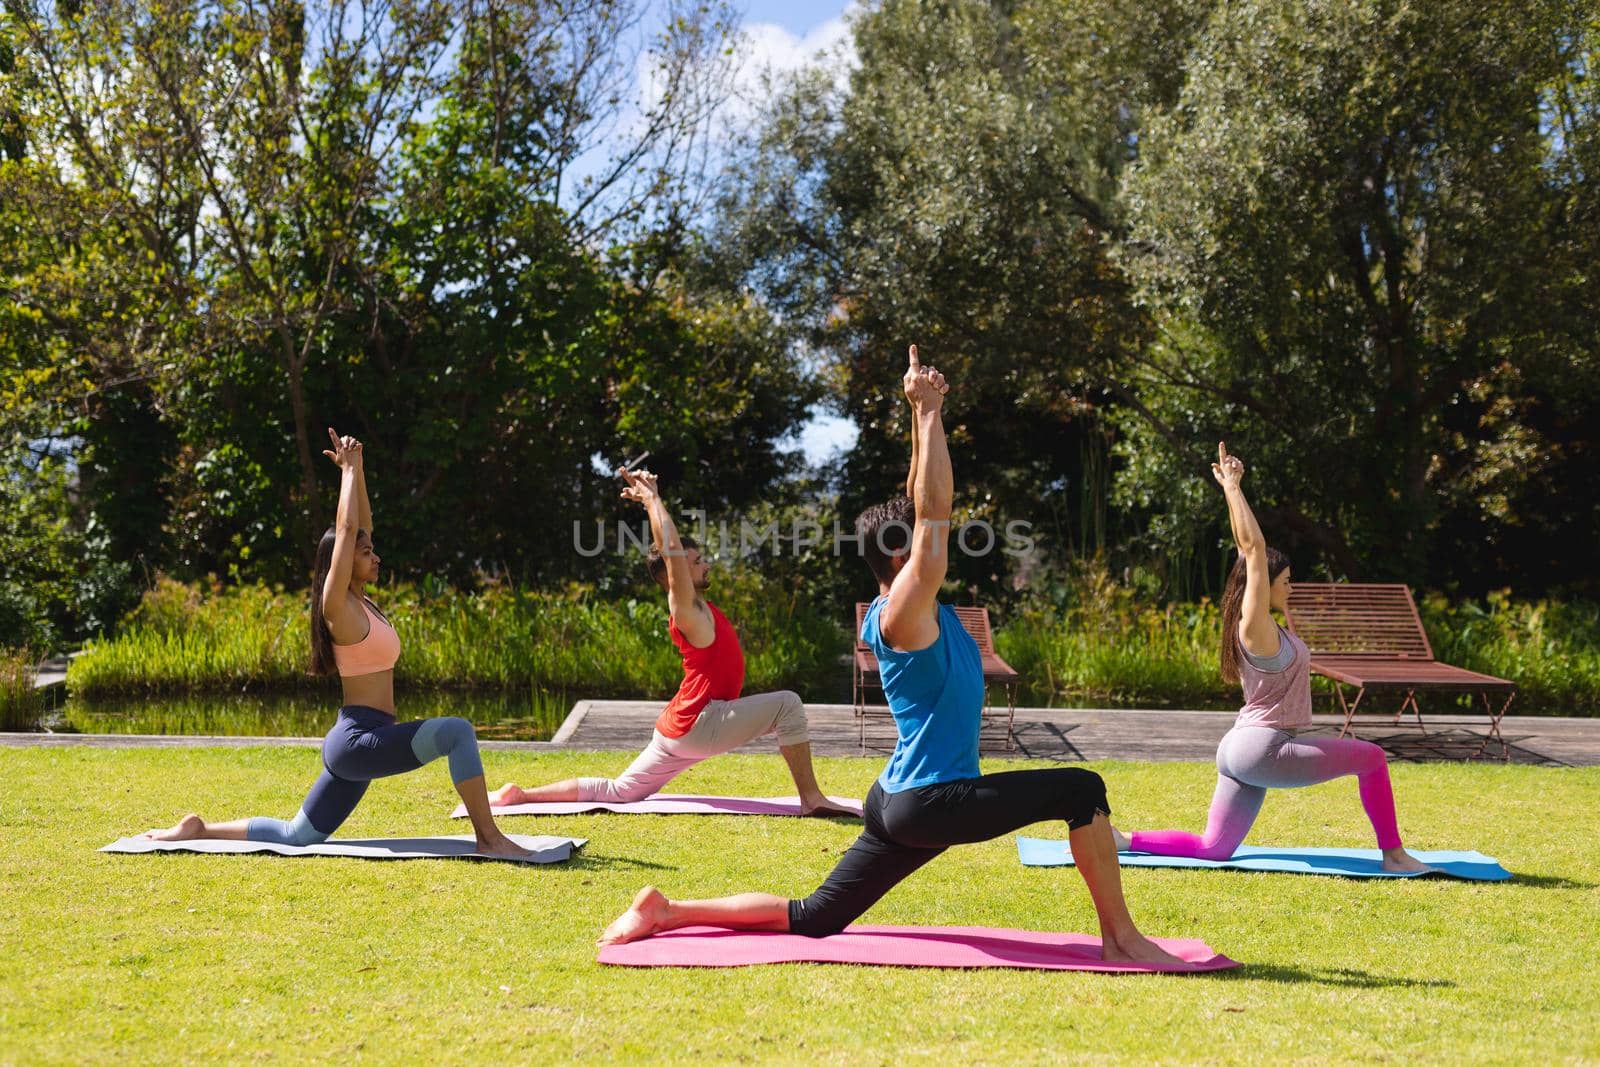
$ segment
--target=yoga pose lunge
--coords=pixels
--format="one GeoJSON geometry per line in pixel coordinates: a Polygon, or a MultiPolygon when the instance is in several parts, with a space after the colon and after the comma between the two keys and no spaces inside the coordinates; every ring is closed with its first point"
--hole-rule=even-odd
{"type": "Polygon", "coordinates": [[[658,491],[654,473],[623,467],[617,472],[627,483],[621,496],[646,508],[654,541],[647,563],[651,577],[666,591],[669,607],[668,634],[682,657],[683,675],[680,687],[656,721],[651,742],[618,778],[582,777],[528,789],[509,783],[491,795],[494,806],[573,801],[623,803],[643,800],[662,790],[673,778],[707,758],[733,750],[758,737],[776,732],[780,752],[796,785],[803,813],[856,815],[828,800],[817,784],[811,759],[807,718],[800,696],[788,690],[740,696],[744,677],[744,659],[738,635],[726,616],[702,596],[709,584],[710,564],[704,561],[693,538],[680,535],[658,491]]]}
{"type": "Polygon", "coordinates": [[[311,596],[312,671],[340,674],[344,703],[322,747],[323,770],[292,821],[261,817],[210,823],[191,813],[173,827],[144,835],[157,840],[208,838],[306,845],[324,842],[350,815],[373,779],[411,771],[444,755],[454,784],[469,812],[480,854],[515,857],[532,855],[510,840],[494,825],[474,729],[465,718],[448,717],[397,723],[394,712],[394,666],[401,650],[396,631],[363,591],[377,578],[380,561],[372,542],[372,516],[366,488],[362,445],[352,437],[342,437],[329,430],[333,448],[323,451],[341,470],[341,488],[335,524],[324,534],[318,547],[311,596]]]}
{"type": "Polygon", "coordinates": [[[703,901],[671,901],[652,886],[639,891],[630,908],[603,932],[600,943],[622,943],[693,924],[826,936],[841,931],[901,881],[953,845],[988,840],[1041,820],[1063,819],[1099,919],[1103,958],[1185,965],[1138,932],[1123,899],[1103,780],[1092,771],[1070,768],[979,774],[978,743],[984,687],[979,651],[952,609],[937,600],[947,570],[953,478],[940,414],[946,381],[934,368],[920,366],[914,345],[903,384],[913,412],[912,466],[905,496],[866,510],[856,522],[862,550],[880,588],[862,624],[862,637],[879,658],[883,687],[898,730],[896,748],[865,801],[865,829],[819,889],[800,901],[757,892],[703,901]]]}
{"type": "Polygon", "coordinates": [[[1360,798],[1383,853],[1383,869],[1400,873],[1431,870],[1402,849],[1385,753],[1378,745],[1356,739],[1296,736],[1313,725],[1307,645],[1276,623],[1271,611],[1284,611],[1290,595],[1290,562],[1282,553],[1268,547],[1242,491],[1243,463],[1220,443],[1213,473],[1224,491],[1239,555],[1227,579],[1222,600],[1221,673],[1225,681],[1241,683],[1245,700],[1236,722],[1218,745],[1216,760],[1219,776],[1203,836],[1175,830],[1139,831],[1117,836],[1119,847],[1153,854],[1215,860],[1228,859],[1243,841],[1261,808],[1267,789],[1308,786],[1350,774],[1357,777],[1360,798]]]}

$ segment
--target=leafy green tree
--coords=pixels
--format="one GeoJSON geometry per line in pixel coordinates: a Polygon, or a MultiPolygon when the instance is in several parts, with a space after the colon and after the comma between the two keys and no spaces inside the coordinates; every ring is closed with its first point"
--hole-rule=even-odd
{"type": "Polygon", "coordinates": [[[1124,178],[1131,233],[1124,254],[1156,319],[1156,331],[1131,362],[1135,402],[1123,408],[1121,499],[1167,510],[1156,535],[1170,544],[1213,526],[1218,509],[1204,474],[1217,437],[1250,459],[1264,523],[1341,575],[1492,586],[1509,581],[1583,581],[1582,573],[1551,574],[1565,532],[1591,528],[1600,499],[1581,472],[1592,461],[1597,374],[1595,177],[1594,36],[1593,9],[1570,3],[1314,3],[1254,0],[1218,8],[1193,45],[1180,97],[1144,123],[1139,162],[1124,178]]]}
{"type": "Polygon", "coordinates": [[[209,571],[298,582],[333,489],[317,453],[326,424],[367,439],[385,537],[407,567],[465,580],[484,570],[528,580],[575,577],[571,522],[613,514],[615,489],[590,460],[651,447],[688,499],[709,507],[747,500],[793,466],[779,445],[815,396],[761,304],[704,268],[687,231],[706,121],[724,85],[728,10],[717,3],[669,10],[663,33],[635,48],[647,9],[641,2],[575,5],[444,0],[406,6],[169,0],[151,7],[106,0],[71,7],[22,1],[7,7],[14,68],[2,72],[22,120],[24,152],[0,159],[0,246],[0,378],[17,438],[72,434],[85,508],[77,527],[104,529],[114,558],[191,575],[209,571]],[[636,113],[623,97],[646,65],[658,90],[636,113]]]}
{"type": "MultiPolygon", "coordinates": [[[[969,0],[889,0],[858,15],[853,23],[857,63],[843,79],[832,68],[812,69],[781,86],[724,202],[721,249],[803,334],[822,361],[838,408],[862,428],[845,470],[840,506],[847,512],[902,485],[907,430],[896,385],[906,343],[912,341],[957,384],[946,411],[972,516],[1036,521],[1054,548],[1095,551],[1114,536],[1106,514],[1108,430],[1102,412],[1121,387],[1116,371],[1147,332],[1124,275],[1111,256],[1126,228],[1116,196],[1121,173],[1135,157],[1137,131],[1145,110],[1176,95],[1181,47],[1210,5],[1173,0],[1147,5],[969,0]]],[[[997,557],[964,565],[963,579],[994,587],[1006,574],[997,557]]]]}

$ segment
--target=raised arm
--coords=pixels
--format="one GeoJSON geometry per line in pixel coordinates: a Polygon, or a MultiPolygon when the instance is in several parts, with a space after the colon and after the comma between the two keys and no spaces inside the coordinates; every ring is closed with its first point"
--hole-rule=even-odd
{"type": "Polygon", "coordinates": [[[666,565],[669,611],[676,626],[688,642],[699,649],[711,645],[715,635],[715,621],[697,594],[687,551],[683,546],[673,520],[658,492],[656,476],[647,470],[630,470],[623,468],[617,472],[628,484],[622,493],[623,497],[641,504],[648,513],[654,542],[666,565]]]}
{"type": "Polygon", "coordinates": [[[913,464],[908,482],[915,513],[908,561],[893,580],[880,621],[883,637],[892,647],[906,652],[933,645],[940,633],[936,611],[937,597],[948,570],[950,523],[953,499],[953,476],[942,419],[942,401],[949,388],[942,374],[931,367],[921,367],[915,345],[909,348],[909,364],[902,383],[914,415],[913,464]]]}
{"type": "Polygon", "coordinates": [[[913,407],[911,422],[911,460],[906,485],[906,496],[915,499],[915,482],[920,452],[920,446],[921,428],[913,407]]]}
{"type": "Polygon", "coordinates": [[[357,507],[359,528],[365,529],[371,537],[374,531],[374,521],[369,499],[365,475],[363,451],[363,460],[358,466],[357,507]]]}
{"type": "Polygon", "coordinates": [[[363,456],[361,444],[352,437],[339,437],[330,429],[334,447],[323,452],[341,469],[340,494],[334,523],[335,539],[330,568],[322,588],[321,609],[336,639],[361,640],[364,620],[352,606],[346,593],[350,583],[360,521],[360,500],[362,496],[363,456]]]}
{"type": "Polygon", "coordinates": [[[1241,607],[1239,637],[1247,651],[1259,656],[1272,656],[1279,650],[1276,626],[1270,614],[1270,579],[1265,541],[1257,521],[1242,491],[1243,463],[1239,458],[1228,454],[1224,443],[1219,442],[1217,462],[1212,465],[1212,472],[1225,493],[1233,537],[1246,566],[1246,582],[1241,607]]]}

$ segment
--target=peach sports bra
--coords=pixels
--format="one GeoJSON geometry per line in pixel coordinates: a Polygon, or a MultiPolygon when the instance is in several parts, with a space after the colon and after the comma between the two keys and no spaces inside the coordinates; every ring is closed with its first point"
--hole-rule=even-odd
{"type": "Polygon", "coordinates": [[[362,603],[370,621],[369,632],[360,642],[347,645],[333,644],[333,653],[336,666],[341,677],[364,675],[393,669],[400,653],[400,643],[396,632],[390,623],[375,611],[364,597],[362,603]]]}

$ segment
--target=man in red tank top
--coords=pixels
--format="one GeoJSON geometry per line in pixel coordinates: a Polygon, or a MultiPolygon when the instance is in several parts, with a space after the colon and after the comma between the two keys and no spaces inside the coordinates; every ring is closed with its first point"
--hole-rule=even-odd
{"type": "Polygon", "coordinates": [[[818,787],[811,760],[807,722],[803,703],[795,692],[781,691],[741,696],[745,661],[736,631],[725,615],[703,598],[711,570],[692,538],[681,536],[658,492],[655,474],[623,468],[617,472],[627,483],[622,496],[643,506],[649,515],[654,545],[647,562],[651,576],[667,593],[670,614],[668,632],[683,661],[683,677],[678,690],[658,717],[650,744],[617,779],[579,778],[527,789],[509,783],[490,796],[496,807],[524,803],[591,801],[621,803],[642,800],[661,790],[671,779],[706,758],[735,749],[760,736],[775,733],[806,814],[856,814],[831,802],[818,787]]]}

